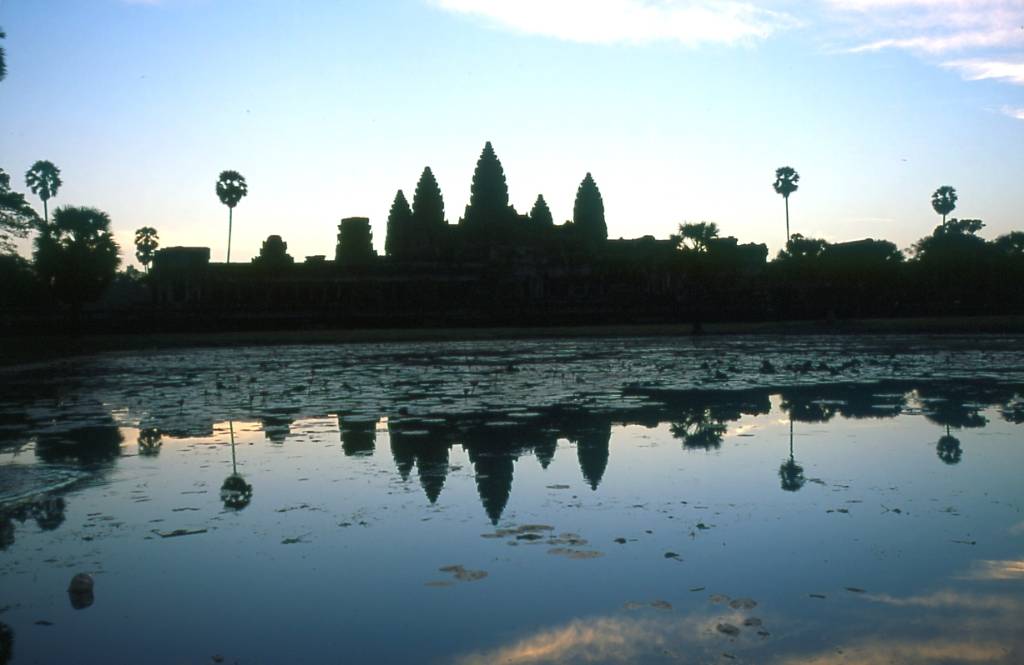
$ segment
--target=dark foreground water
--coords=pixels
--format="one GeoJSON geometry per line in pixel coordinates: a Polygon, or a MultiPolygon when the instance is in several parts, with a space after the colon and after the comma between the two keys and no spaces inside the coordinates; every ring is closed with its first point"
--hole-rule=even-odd
{"type": "Polygon", "coordinates": [[[1024,343],[1018,338],[865,339],[605,340],[282,348],[115,355],[5,371],[0,389],[0,663],[802,663],[864,665],[887,663],[1024,663],[1024,343]],[[71,576],[84,571],[96,580],[92,596],[66,593],[71,576]]]}

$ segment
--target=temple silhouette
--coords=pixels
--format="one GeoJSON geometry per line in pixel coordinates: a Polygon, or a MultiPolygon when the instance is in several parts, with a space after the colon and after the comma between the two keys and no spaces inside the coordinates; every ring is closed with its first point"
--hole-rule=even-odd
{"type": "MultiPolygon", "coordinates": [[[[693,306],[693,293],[675,266],[678,252],[675,239],[609,239],[601,194],[593,176],[587,173],[578,187],[572,219],[556,225],[541,194],[528,214],[511,207],[503,166],[488,141],[478,161],[472,184],[470,201],[456,224],[447,223],[442,195],[430,167],[424,168],[410,205],[403,191],[397,192],[388,217],[384,257],[374,251],[369,219],[360,216],[341,219],[334,249],[297,261],[287,253],[287,242],[278,234],[268,237],[251,263],[211,263],[209,247],[171,247],[156,251],[150,276],[154,303],[168,323],[184,327],[322,324],[399,326],[501,324],[545,324],[645,320],[676,320],[693,306]]],[[[715,239],[715,249],[733,268],[739,289],[765,265],[768,249],[763,245],[739,245],[734,237],[715,239]]]]}
{"type": "Polygon", "coordinates": [[[396,192],[387,221],[384,256],[374,250],[370,220],[362,216],[341,219],[334,249],[296,261],[282,235],[270,235],[250,263],[215,263],[205,247],[171,247],[155,251],[149,278],[151,304],[132,322],[136,329],[181,330],[374,326],[405,327],[513,325],[523,326],[628,323],[691,323],[698,326],[703,322],[1024,313],[1024,294],[1012,286],[1024,278],[1024,233],[1014,232],[988,243],[975,234],[985,225],[979,220],[948,219],[914,246],[910,262],[892,242],[872,238],[832,243],[794,233],[778,256],[769,262],[767,246],[719,236],[716,223],[685,224],[670,238],[609,239],[602,196],[593,175],[587,173],[577,189],[572,219],[556,225],[542,194],[526,214],[511,207],[504,170],[490,142],[485,144],[472,180],[470,201],[456,223],[447,222],[443,195],[429,166],[423,171],[410,204],[402,189],[396,192]]]}

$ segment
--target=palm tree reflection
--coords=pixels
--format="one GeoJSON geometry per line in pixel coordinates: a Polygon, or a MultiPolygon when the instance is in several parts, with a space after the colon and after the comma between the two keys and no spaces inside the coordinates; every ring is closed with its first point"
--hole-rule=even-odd
{"type": "Polygon", "coordinates": [[[1004,401],[1001,395],[989,395],[987,399],[977,390],[962,386],[955,389],[940,390],[923,387],[918,389],[918,394],[922,401],[922,408],[925,418],[929,421],[945,427],[945,434],[940,437],[936,445],[936,455],[946,465],[956,465],[962,460],[963,450],[959,439],[951,435],[951,428],[961,429],[984,428],[988,420],[982,413],[986,402],[991,400],[1004,401]]]}
{"type": "Polygon", "coordinates": [[[793,448],[793,422],[791,418],[789,422],[789,459],[782,464],[779,469],[779,476],[782,490],[791,492],[795,492],[801,489],[804,485],[806,481],[803,472],[803,467],[795,462],[793,448]]]}
{"type": "Polygon", "coordinates": [[[155,456],[159,454],[162,444],[162,435],[159,429],[154,427],[148,427],[140,430],[137,443],[138,445],[139,454],[145,456],[155,456]]]}
{"type": "Polygon", "coordinates": [[[938,458],[948,465],[956,464],[960,462],[962,457],[962,450],[959,439],[951,436],[949,424],[946,428],[946,434],[939,439],[936,447],[936,451],[938,458]]]}
{"type": "Polygon", "coordinates": [[[232,473],[225,480],[221,488],[221,499],[225,507],[234,510],[240,510],[246,507],[251,502],[253,491],[252,485],[246,481],[237,471],[237,465],[235,447],[235,441],[233,429],[233,421],[229,421],[229,426],[232,461],[232,473]]]}

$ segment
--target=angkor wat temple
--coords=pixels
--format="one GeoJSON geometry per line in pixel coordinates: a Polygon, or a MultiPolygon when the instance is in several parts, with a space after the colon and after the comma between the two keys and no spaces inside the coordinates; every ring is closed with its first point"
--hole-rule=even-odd
{"type": "MultiPolygon", "coordinates": [[[[281,236],[270,236],[250,264],[211,263],[208,248],[171,247],[158,251],[151,272],[154,301],[166,320],[193,328],[197,326],[380,325],[543,325],[585,323],[686,321],[694,318],[704,296],[681,271],[675,241],[650,238],[608,240],[601,195],[590,173],[579,184],[572,220],[556,226],[541,195],[529,214],[520,214],[510,205],[503,168],[488,142],[478,162],[469,203],[457,224],[447,223],[440,189],[429,167],[423,171],[410,206],[403,192],[398,190],[389,215],[384,257],[374,252],[369,219],[356,217],[341,220],[333,261],[320,254],[296,263],[281,236]]],[[[725,287],[751,291],[750,279],[764,269],[768,251],[764,245],[739,245],[734,238],[716,239],[720,256],[729,256],[734,283],[725,287]]],[[[719,306],[715,317],[725,319],[750,313],[747,305],[733,312],[719,306]]]]}
{"type": "Polygon", "coordinates": [[[251,263],[211,263],[209,248],[167,248],[157,252],[150,277],[149,325],[174,330],[319,327],[518,326],[867,318],[1024,313],[1024,293],[1016,286],[1024,275],[1023,234],[1010,234],[989,242],[975,235],[980,220],[948,220],[917,245],[911,262],[890,241],[869,239],[831,243],[794,234],[777,258],[769,263],[765,244],[742,244],[732,237],[718,237],[715,224],[688,224],[674,238],[609,239],[600,190],[588,172],[577,190],[572,219],[556,225],[542,195],[526,215],[511,207],[503,167],[488,142],[476,166],[469,203],[456,224],[447,223],[442,195],[429,166],[423,171],[410,204],[401,190],[397,192],[388,217],[384,256],[374,250],[369,219],[356,217],[341,220],[333,260],[325,254],[294,261],[282,237],[271,235],[251,263]]]}

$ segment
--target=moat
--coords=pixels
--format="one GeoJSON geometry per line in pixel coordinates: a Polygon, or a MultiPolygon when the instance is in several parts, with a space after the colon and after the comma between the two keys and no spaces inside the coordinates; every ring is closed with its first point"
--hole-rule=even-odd
{"type": "Polygon", "coordinates": [[[751,337],[607,339],[238,348],[111,354],[3,369],[0,403],[0,663],[299,663],[1018,663],[1024,656],[1019,620],[1024,613],[1024,339],[1008,336],[751,337]],[[87,598],[66,591],[76,573],[91,574],[96,588],[87,598]]]}

